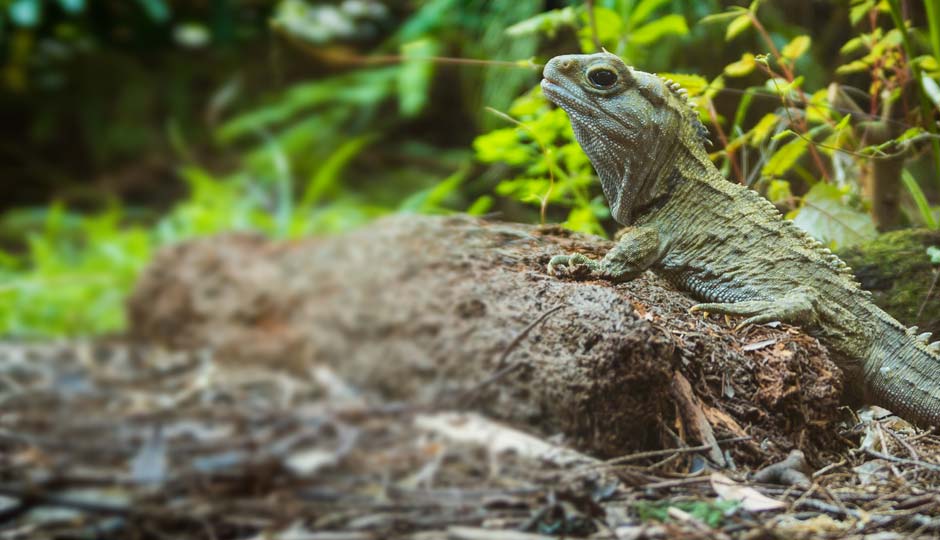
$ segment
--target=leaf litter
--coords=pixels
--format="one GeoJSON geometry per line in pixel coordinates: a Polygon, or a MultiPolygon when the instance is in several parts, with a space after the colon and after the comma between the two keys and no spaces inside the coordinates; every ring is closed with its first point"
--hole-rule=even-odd
{"type": "MultiPolygon", "coordinates": [[[[40,345],[9,343],[0,346],[0,538],[227,538],[301,540],[349,540],[391,538],[487,540],[493,539],[610,538],[871,538],[935,537],[940,531],[940,437],[872,407],[853,424],[843,423],[837,436],[851,442],[806,481],[781,485],[742,467],[714,472],[703,457],[714,451],[713,445],[691,446],[678,439],[676,448],[641,452],[603,462],[570,446],[563,439],[524,432],[469,410],[429,411],[408,403],[385,401],[355,388],[327,368],[318,365],[305,374],[258,365],[222,363],[206,351],[176,352],[117,343],[67,343],[40,345]]],[[[772,349],[772,344],[741,336],[741,342],[772,349]]],[[[717,423],[722,411],[705,409],[710,422],[717,423]]],[[[718,438],[719,448],[733,443],[718,438]]]]}

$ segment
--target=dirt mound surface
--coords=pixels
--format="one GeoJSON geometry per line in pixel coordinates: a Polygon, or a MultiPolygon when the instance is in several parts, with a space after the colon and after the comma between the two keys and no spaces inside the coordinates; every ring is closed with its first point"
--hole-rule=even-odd
{"type": "Polygon", "coordinates": [[[455,217],[395,216],[345,236],[286,243],[245,236],[209,237],[164,250],[145,274],[129,304],[134,338],[180,349],[209,349],[221,361],[275,365],[303,374],[313,366],[327,366],[352,385],[385,398],[433,407],[470,405],[488,415],[545,434],[563,433],[579,447],[604,455],[673,445],[676,435],[701,444],[724,438],[750,437],[748,442],[729,445],[730,458],[748,464],[780,459],[792,448],[802,447],[812,459],[839,441],[831,433],[840,413],[841,373],[816,341],[791,328],[756,327],[735,334],[725,320],[686,313],[691,301],[651,274],[626,285],[559,279],[545,272],[550,256],[575,250],[597,256],[610,248],[609,242],[560,230],[455,217]],[[676,385],[677,375],[689,383],[676,385]]]}

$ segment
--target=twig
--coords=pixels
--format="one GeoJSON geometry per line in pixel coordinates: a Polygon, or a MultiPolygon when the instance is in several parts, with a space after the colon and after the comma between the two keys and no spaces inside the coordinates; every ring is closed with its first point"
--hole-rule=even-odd
{"type": "Polygon", "coordinates": [[[907,438],[907,441],[910,442],[916,441],[929,436],[934,435],[935,426],[931,426],[921,433],[907,438]]]}
{"type": "Polygon", "coordinates": [[[68,508],[88,513],[143,518],[150,518],[166,520],[201,522],[203,518],[183,514],[176,512],[168,513],[164,510],[151,510],[143,508],[137,503],[130,501],[126,503],[110,503],[79,499],[43,491],[32,486],[0,485],[0,495],[16,498],[28,505],[34,506],[38,505],[68,508]]]}
{"type": "Polygon", "coordinates": [[[915,448],[897,434],[891,429],[887,429],[883,431],[885,431],[896,441],[907,450],[911,458],[912,459],[917,460],[919,459],[919,455],[915,448]]]}
{"type": "Polygon", "coordinates": [[[468,402],[477,395],[479,391],[509,374],[524,365],[520,363],[505,365],[506,360],[511,353],[527,335],[531,330],[543,321],[550,315],[562,309],[565,305],[561,304],[546,311],[516,335],[514,339],[509,343],[500,356],[496,363],[498,370],[487,378],[460,394],[457,399],[458,403],[468,402]]]}
{"type": "Polygon", "coordinates": [[[712,462],[721,466],[725,466],[726,462],[723,454],[718,444],[710,423],[702,408],[701,401],[695,396],[690,383],[679,371],[675,371],[670,385],[670,393],[679,411],[679,415],[688,434],[699,442],[711,446],[707,456],[712,462]]]}
{"type": "Polygon", "coordinates": [[[938,282],[938,278],[940,278],[940,269],[934,269],[934,276],[930,286],[923,300],[920,305],[917,313],[915,319],[919,321],[924,310],[938,282]]]}
{"type": "MultiPolygon", "coordinates": [[[[609,467],[618,465],[629,461],[677,454],[690,453],[712,449],[712,444],[704,444],[698,446],[655,450],[638,452],[610,459],[595,467],[609,467]]],[[[751,439],[750,435],[745,437],[737,437],[716,441],[720,444],[723,443],[738,442],[751,439]]]]}
{"type": "Polygon", "coordinates": [[[930,463],[920,460],[903,458],[889,455],[866,448],[864,452],[869,455],[876,458],[898,463],[914,465],[936,472],[940,472],[940,465],[930,463]]]}
{"type": "Polygon", "coordinates": [[[867,517],[874,521],[878,518],[893,520],[893,517],[885,516],[877,516],[868,514],[861,511],[835,505],[816,499],[807,498],[797,500],[793,506],[796,507],[804,507],[840,516],[847,516],[861,520],[867,517]]]}
{"type": "Polygon", "coordinates": [[[843,466],[847,463],[846,459],[843,459],[838,462],[834,463],[830,463],[812,474],[812,478],[814,479],[836,468],[843,466]]]}
{"type": "Polygon", "coordinates": [[[586,0],[589,24],[591,34],[591,38],[597,52],[603,48],[599,38],[594,10],[594,0],[586,0]]]}
{"type": "Polygon", "coordinates": [[[697,477],[683,478],[667,480],[648,484],[641,486],[644,489],[653,489],[677,487],[691,484],[706,483],[710,483],[710,477],[706,476],[699,476],[697,477]]]}

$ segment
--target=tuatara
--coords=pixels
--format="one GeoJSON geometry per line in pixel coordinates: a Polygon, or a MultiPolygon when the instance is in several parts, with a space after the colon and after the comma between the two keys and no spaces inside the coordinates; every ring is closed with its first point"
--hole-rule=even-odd
{"type": "Polygon", "coordinates": [[[845,372],[856,394],[915,421],[940,427],[940,343],[926,344],[930,334],[917,335],[872,303],[869,293],[860,288],[849,268],[833,253],[782,216],[771,203],[752,190],[726,180],[710,160],[704,147],[708,134],[679,85],[628,66],[618,57],[608,53],[556,56],[545,66],[541,86],[545,96],[568,113],[576,138],[589,157],[599,177],[614,219],[628,227],[616,245],[599,262],[578,254],[556,256],[549,262],[549,272],[580,269],[595,277],[618,282],[632,279],[649,268],[701,301],[693,311],[745,316],[740,325],[781,321],[799,325],[826,345],[845,372]]]}

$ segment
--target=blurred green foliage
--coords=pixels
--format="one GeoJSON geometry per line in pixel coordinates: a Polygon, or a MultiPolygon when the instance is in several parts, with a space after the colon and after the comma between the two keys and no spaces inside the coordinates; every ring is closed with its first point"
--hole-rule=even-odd
{"type": "Polygon", "coordinates": [[[632,509],[640,520],[647,521],[669,522],[674,519],[668,510],[674,508],[686,513],[703,523],[712,528],[717,528],[722,525],[726,518],[734,514],[741,505],[738,501],[718,500],[681,500],[673,501],[666,500],[662,501],[638,501],[632,505],[632,509]]]}
{"type": "MultiPolygon", "coordinates": [[[[748,5],[710,0],[622,0],[570,1],[548,10],[542,1],[428,0],[406,3],[365,0],[190,3],[170,0],[0,0],[1,107],[34,106],[24,146],[0,147],[11,159],[43,143],[60,149],[77,129],[82,151],[100,166],[138,160],[157,146],[173,158],[183,194],[164,212],[84,188],[84,197],[60,196],[50,206],[8,209],[0,220],[0,335],[68,335],[111,332],[123,328],[122,301],[156,248],[192,237],[233,230],[260,231],[278,239],[345,230],[387,212],[498,212],[510,219],[558,221],[575,230],[606,236],[614,227],[589,161],[575,142],[564,111],[548,106],[537,85],[537,62],[562,52],[609,50],[641,69],[658,73],[684,85],[717,144],[711,157],[730,179],[757,188],[800,225],[834,247],[849,245],[876,235],[863,182],[874,158],[904,156],[905,219],[936,228],[940,218],[937,205],[935,107],[940,105],[940,15],[931,6],[919,12],[924,24],[908,28],[911,9],[899,0],[859,0],[831,6],[832,20],[793,19],[798,6],[813,10],[813,3],[752,2],[748,5]],[[114,96],[102,91],[100,82],[110,76],[119,82],[114,96]],[[129,60],[160,61],[161,69],[147,70],[129,60]],[[879,128],[889,135],[875,141],[867,135],[879,128]]],[[[50,171],[58,194],[76,193],[75,171],[38,155],[30,156],[31,170],[50,171]]]]}
{"type": "MultiPolygon", "coordinates": [[[[631,47],[640,40],[686,35],[685,48],[698,37],[689,36],[689,27],[660,12],[665,8],[677,11],[675,3],[657,0],[597,2],[595,10],[596,29],[589,26],[590,17],[583,6],[552,11],[515,25],[509,31],[551,34],[566,26],[575,26],[583,52],[596,51],[595,40],[639,67],[681,84],[720,144],[712,156],[728,177],[762,191],[797,224],[833,247],[843,247],[873,238],[877,234],[861,184],[874,159],[924,152],[926,144],[935,144],[933,110],[940,94],[931,90],[939,76],[937,50],[923,45],[936,42],[934,21],[924,28],[891,27],[892,1],[854,1],[843,25],[869,23],[873,31],[859,33],[840,47],[845,61],[828,66],[833,76],[866,72],[869,88],[855,91],[865,97],[868,110],[834,101],[831,80],[813,73],[813,88],[801,72],[805,65],[825,65],[823,59],[812,56],[812,38],[801,28],[790,25],[774,31],[763,20],[766,2],[755,0],[748,6],[733,6],[701,18],[699,26],[719,28],[727,43],[753,32],[764,52],[744,51],[737,60],[718,68],[715,75],[667,72],[644,54],[648,47],[631,47]],[[883,111],[902,107],[904,88],[914,82],[914,92],[925,95],[935,103],[920,108],[904,102],[905,118],[884,118],[883,111]],[[716,101],[729,91],[740,96],[730,117],[718,113],[716,101]],[[890,124],[893,136],[873,142],[866,134],[890,124]],[[901,37],[911,33],[921,45],[914,54],[901,37]],[[737,79],[757,82],[744,88],[731,88],[730,83],[737,79]],[[621,34],[624,28],[634,29],[632,34],[621,34]],[[909,80],[916,71],[922,79],[909,80]]],[[[521,124],[479,136],[475,143],[478,159],[485,162],[500,161],[514,166],[523,174],[497,184],[496,192],[537,206],[567,207],[566,227],[602,235],[608,215],[599,202],[597,184],[588,163],[571,156],[580,154],[565,123],[536,91],[517,100],[510,112],[521,124]]],[[[935,225],[940,207],[930,205],[910,171],[904,170],[904,185],[912,197],[908,209],[911,221],[935,225]]],[[[653,49],[669,49],[669,41],[653,49]]],[[[940,159],[936,148],[931,158],[940,159]]]]}

